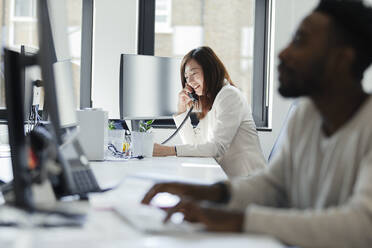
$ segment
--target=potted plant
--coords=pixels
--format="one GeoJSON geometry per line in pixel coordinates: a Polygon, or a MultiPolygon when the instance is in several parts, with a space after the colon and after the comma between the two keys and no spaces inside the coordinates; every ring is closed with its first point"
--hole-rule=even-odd
{"type": "Polygon", "coordinates": [[[151,126],[154,121],[155,120],[142,121],[142,119],[139,123],[139,131],[142,132],[151,132],[152,128],[152,126],[151,126]]]}

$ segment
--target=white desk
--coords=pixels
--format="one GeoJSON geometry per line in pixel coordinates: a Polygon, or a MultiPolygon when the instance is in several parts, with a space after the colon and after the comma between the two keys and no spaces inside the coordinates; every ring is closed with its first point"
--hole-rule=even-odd
{"type": "MultiPolygon", "coordinates": [[[[174,235],[156,235],[139,232],[128,225],[113,212],[108,209],[102,208],[99,203],[104,203],[106,195],[102,194],[96,197],[92,195],[91,202],[88,206],[88,220],[83,228],[56,228],[52,229],[32,228],[0,228],[0,247],[15,248],[38,248],[51,247],[56,248],[77,247],[82,248],[105,247],[193,247],[276,247],[283,247],[271,238],[253,236],[242,234],[205,233],[174,235]]],[[[225,174],[212,158],[180,158],[170,157],[168,158],[157,158],[119,162],[92,163],[92,167],[99,183],[103,187],[110,186],[119,182],[126,176],[135,174],[140,175],[157,175],[165,178],[210,183],[220,180],[226,179],[225,174]]],[[[109,192],[106,203],[112,199],[114,192],[109,192]]],[[[119,200],[123,197],[119,191],[117,196],[119,200]]],[[[134,196],[137,189],[130,190],[134,196]]]]}
{"type": "Polygon", "coordinates": [[[95,162],[91,162],[91,165],[99,183],[102,186],[109,185],[109,186],[122,180],[125,176],[134,174],[141,175],[158,175],[156,176],[172,179],[185,180],[189,180],[197,182],[212,183],[221,180],[226,180],[227,178],[224,172],[214,159],[210,158],[201,158],[157,157],[145,158],[141,160],[135,159],[123,162],[117,161],[95,162]]]}

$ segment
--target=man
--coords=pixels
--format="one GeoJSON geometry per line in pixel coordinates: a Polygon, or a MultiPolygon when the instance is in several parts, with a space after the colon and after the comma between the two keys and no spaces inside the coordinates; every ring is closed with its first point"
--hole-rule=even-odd
{"type": "Polygon", "coordinates": [[[143,199],[143,203],[149,203],[158,192],[170,192],[181,196],[182,201],[168,212],[168,218],[175,212],[183,212],[187,220],[205,223],[207,230],[218,231],[230,231],[265,234],[274,236],[286,243],[303,247],[372,247],[372,123],[372,98],[363,91],[361,83],[364,72],[372,62],[372,9],[355,0],[353,1],[322,1],[312,13],[303,20],[292,41],[280,54],[279,77],[280,84],[279,91],[285,97],[307,96],[301,103],[288,126],[288,136],[280,151],[266,170],[251,177],[207,186],[191,185],[176,183],[159,184],[154,186],[143,199]],[[228,203],[226,208],[205,205],[205,201],[223,203],[228,203]]]}

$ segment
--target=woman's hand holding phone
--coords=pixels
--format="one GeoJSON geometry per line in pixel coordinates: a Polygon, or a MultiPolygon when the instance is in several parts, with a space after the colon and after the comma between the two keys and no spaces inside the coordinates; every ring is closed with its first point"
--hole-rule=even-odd
{"type": "Polygon", "coordinates": [[[192,87],[186,84],[185,88],[179,93],[178,110],[178,114],[184,113],[187,109],[187,107],[191,105],[192,101],[192,100],[188,94],[188,93],[192,93],[194,91],[192,87]]]}

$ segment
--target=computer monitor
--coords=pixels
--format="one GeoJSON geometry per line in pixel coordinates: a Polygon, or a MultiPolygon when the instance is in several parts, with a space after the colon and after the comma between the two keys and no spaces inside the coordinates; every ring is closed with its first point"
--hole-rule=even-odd
{"type": "Polygon", "coordinates": [[[78,123],[73,86],[72,70],[67,32],[67,16],[66,1],[58,0],[39,0],[38,5],[39,49],[39,64],[41,64],[47,108],[49,116],[54,128],[58,154],[57,159],[62,171],[60,179],[60,183],[54,185],[55,192],[58,197],[75,194],[84,197],[90,192],[99,192],[101,191],[91,170],[90,169],[88,160],[77,138],[78,132],[78,123]]]}
{"type": "MultiPolygon", "coordinates": [[[[22,84],[22,92],[20,92],[23,96],[25,106],[24,107],[24,115],[26,121],[29,116],[33,101],[33,82],[40,82],[41,78],[41,73],[39,65],[27,66],[21,60],[19,64],[20,74],[20,80],[22,84]]],[[[31,57],[38,54],[38,49],[28,46],[22,45],[18,48],[12,48],[11,50],[24,56],[31,57]]],[[[6,117],[4,117],[3,120],[6,121],[6,117]]],[[[5,109],[7,113],[7,109],[5,108],[5,109]]]]}
{"type": "Polygon", "coordinates": [[[38,5],[38,14],[39,48],[39,63],[42,69],[42,75],[44,83],[45,98],[50,118],[53,124],[57,140],[60,145],[65,142],[65,131],[71,128],[75,128],[78,124],[73,86],[71,60],[68,41],[67,31],[66,2],[59,0],[39,0],[38,5]]]}
{"type": "Polygon", "coordinates": [[[182,90],[181,82],[180,67],[182,58],[162,57],[142,55],[122,54],[120,62],[120,118],[131,120],[156,119],[167,119],[177,112],[178,94],[182,90]]]}
{"type": "Polygon", "coordinates": [[[52,127],[47,129],[52,133],[44,137],[49,139],[48,145],[56,148],[56,160],[61,168],[61,173],[50,180],[52,184],[57,197],[72,194],[82,195],[91,192],[100,190],[88,166],[88,162],[76,137],[77,133],[77,119],[74,101],[73,85],[67,35],[67,26],[65,1],[59,0],[38,0],[38,19],[39,51],[37,55],[29,56],[4,48],[4,58],[6,97],[8,116],[9,141],[11,152],[15,205],[22,208],[35,209],[32,192],[32,182],[29,163],[29,154],[30,146],[24,131],[24,112],[25,104],[23,82],[23,67],[38,65],[41,67],[42,77],[45,94],[45,99],[52,127]],[[84,178],[84,183],[79,179],[84,178]]]}
{"type": "Polygon", "coordinates": [[[24,67],[28,65],[36,63],[36,58],[23,56],[18,52],[6,49],[4,49],[4,60],[5,90],[7,113],[7,119],[9,138],[9,143],[11,150],[11,154],[13,177],[13,186],[15,198],[14,202],[16,206],[28,209],[32,209],[34,204],[32,198],[31,182],[28,169],[28,148],[25,135],[24,123],[25,119],[24,102],[24,67]]]}
{"type": "Polygon", "coordinates": [[[4,161],[4,168],[7,168],[7,163],[11,164],[11,168],[12,173],[6,173],[8,176],[6,182],[13,180],[14,202],[17,206],[28,209],[33,209],[33,203],[31,189],[31,181],[28,176],[28,150],[25,132],[24,124],[29,115],[32,103],[32,83],[36,80],[40,80],[40,68],[36,67],[37,59],[35,50],[21,46],[20,51],[4,49],[5,94],[6,98],[7,116],[6,120],[8,128],[9,138],[9,142],[11,150],[11,159],[4,161]]]}

